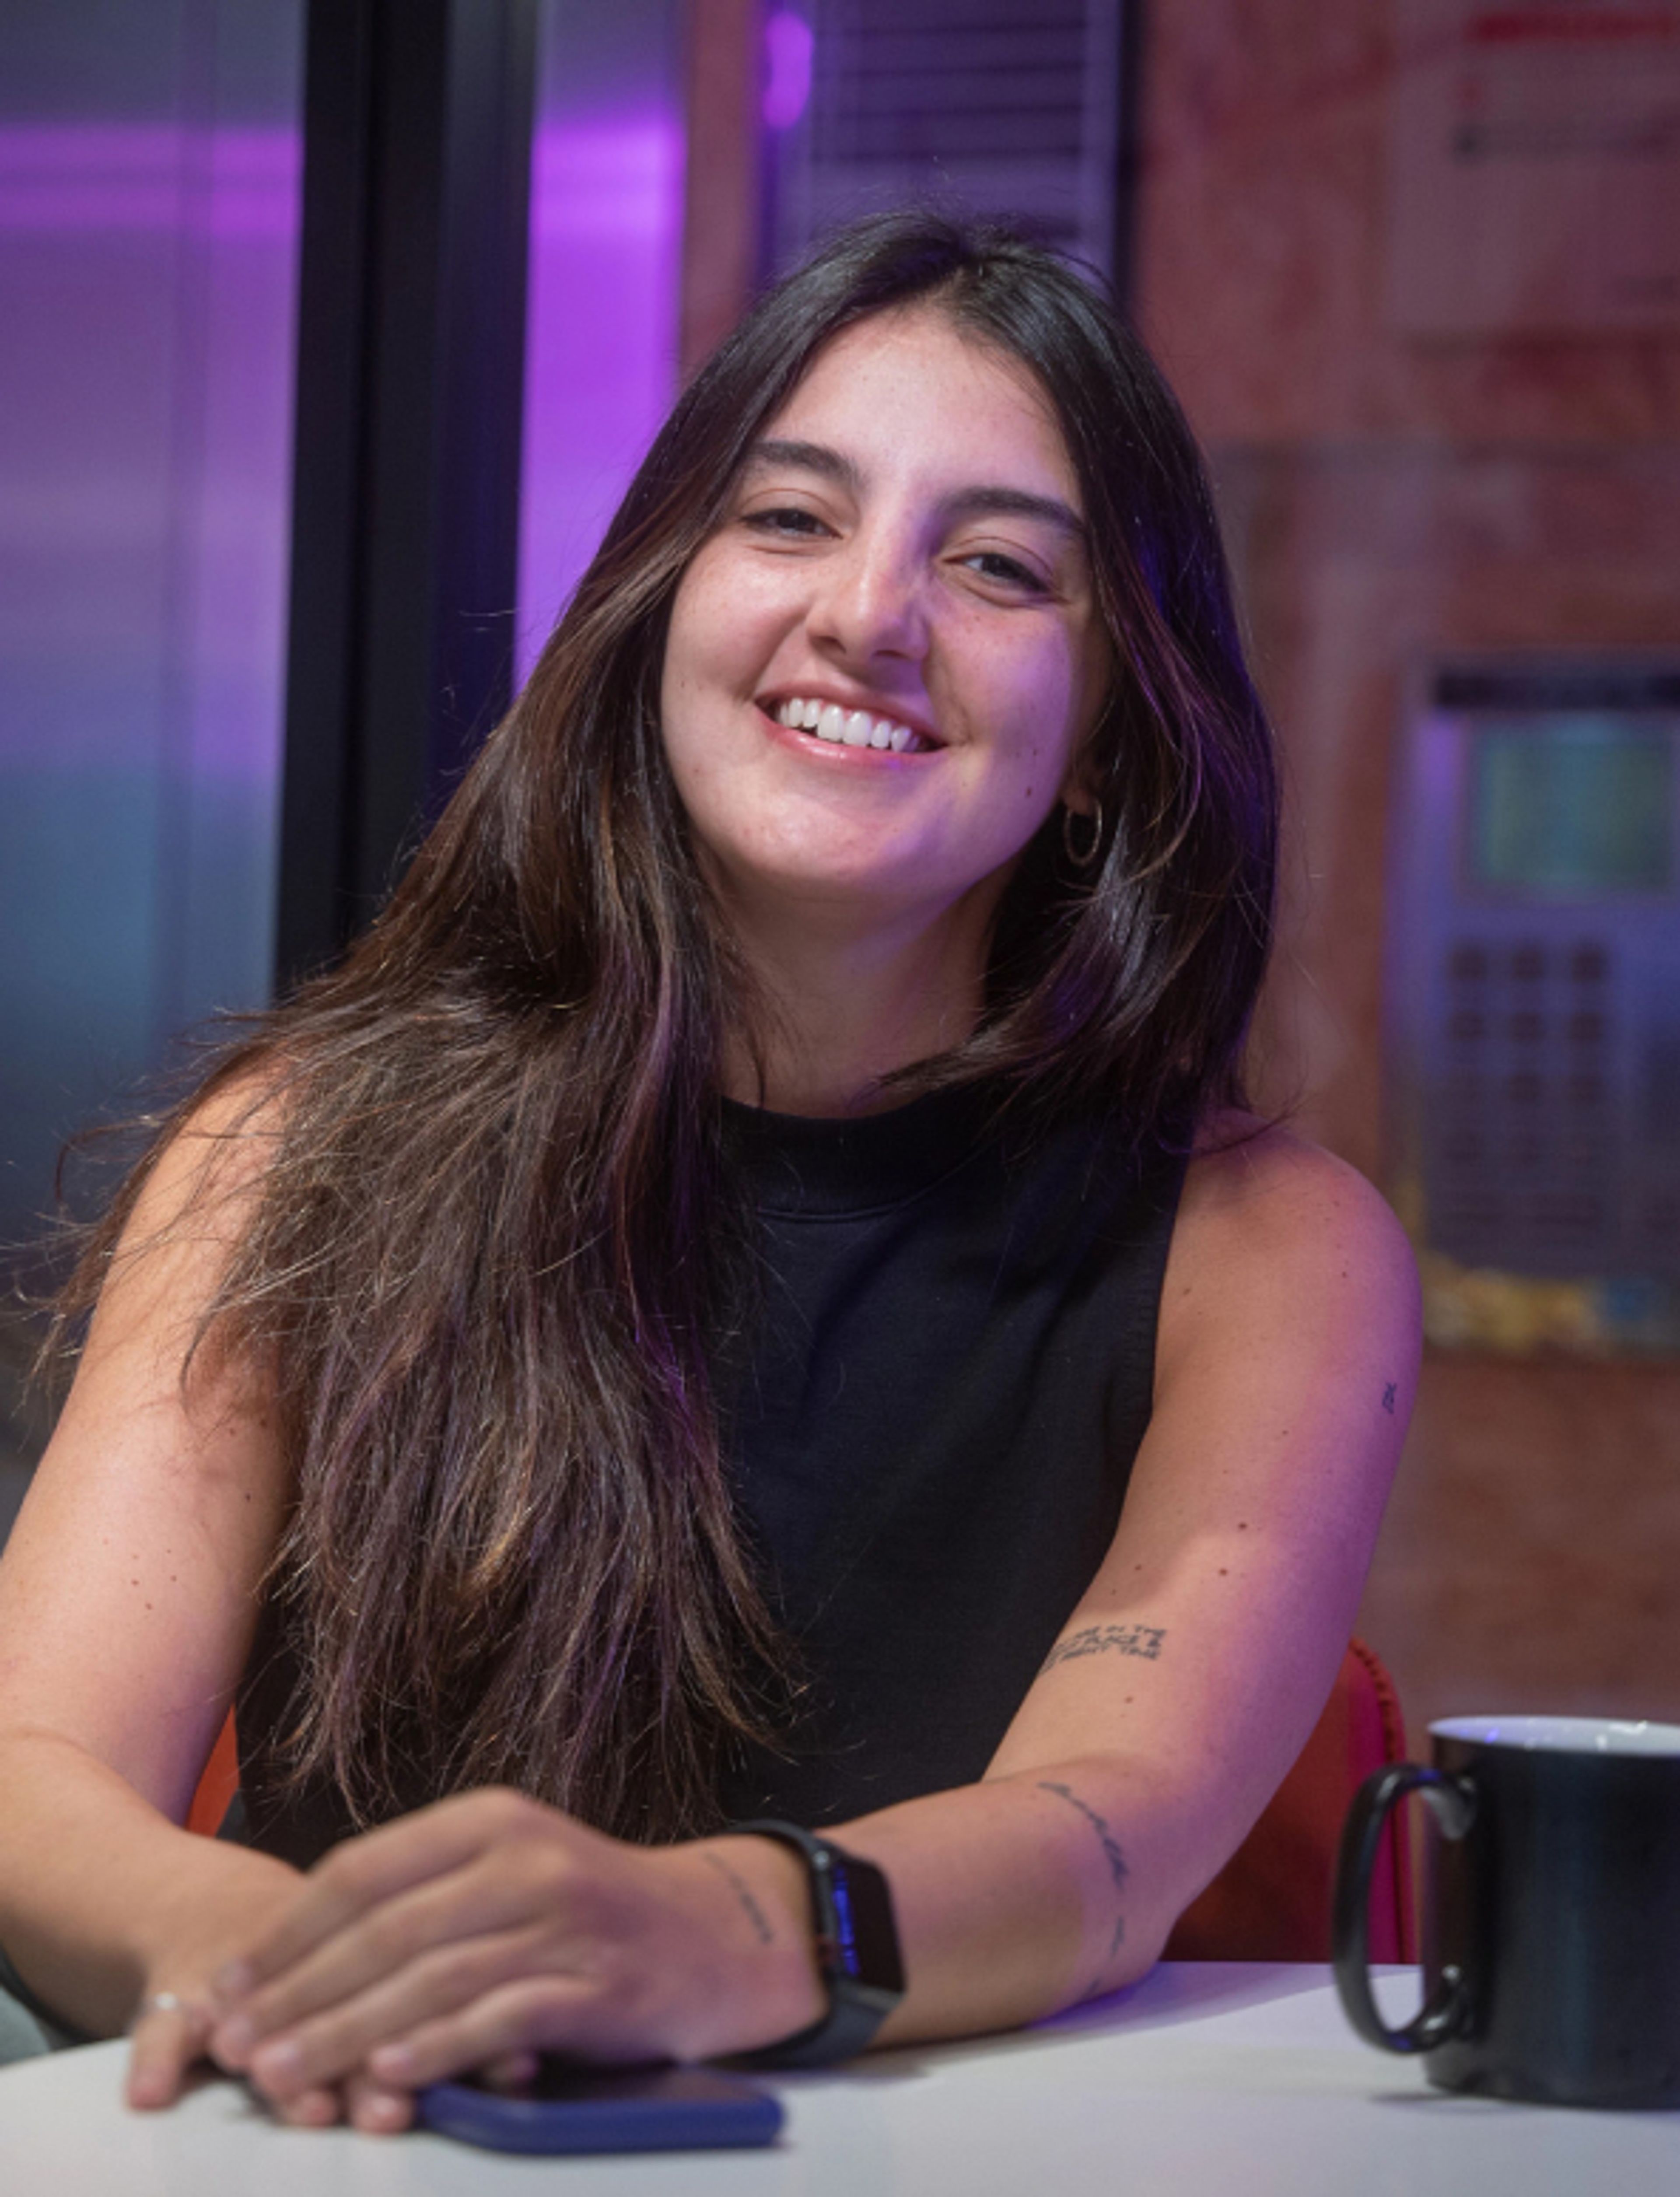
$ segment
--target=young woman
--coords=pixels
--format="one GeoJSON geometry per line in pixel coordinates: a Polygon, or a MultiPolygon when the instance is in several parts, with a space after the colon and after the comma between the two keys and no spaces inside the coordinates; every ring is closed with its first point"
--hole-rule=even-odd
{"type": "Polygon", "coordinates": [[[813,2052],[957,2033],[1022,2021],[1136,1978],[1256,1816],[1312,1726],[1343,1651],[1411,1398],[1418,1338],[1410,1260],[1382,1203],[1346,1168],[1241,1112],[1237,1058],[1268,945],[1276,815],[1267,729],[1241,663],[1208,496],[1189,433],[1138,341],[1053,258],[1020,241],[907,217],[850,232],[765,301],[682,397],[534,675],[365,942],[231,1051],[130,1183],[84,1266],[74,1301],[98,1301],[74,1388],[0,1574],[0,1944],[43,2003],[90,2032],[134,2027],[130,2099],[166,2104],[198,2055],[245,2071],[288,2119],[400,2128],[422,2083],[544,2049],[599,2059],[721,2056],[804,2036],[813,2052]],[[864,1947],[849,1974],[813,1941],[808,1829],[897,1948],[864,1947]],[[247,1846],[178,1829],[217,1727],[236,1696],[247,1846]]]}

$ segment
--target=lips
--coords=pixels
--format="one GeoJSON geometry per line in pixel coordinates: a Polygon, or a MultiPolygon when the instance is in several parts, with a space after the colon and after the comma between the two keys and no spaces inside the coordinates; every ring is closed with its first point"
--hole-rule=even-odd
{"type": "Polygon", "coordinates": [[[938,743],[899,719],[857,708],[849,709],[821,698],[795,695],[761,704],[777,722],[790,729],[806,732],[829,744],[909,754],[930,751],[938,743]]]}

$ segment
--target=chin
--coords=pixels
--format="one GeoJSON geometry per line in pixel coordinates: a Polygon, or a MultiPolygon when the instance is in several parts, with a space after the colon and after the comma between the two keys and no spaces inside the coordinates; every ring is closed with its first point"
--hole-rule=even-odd
{"type": "Polygon", "coordinates": [[[913,906],[928,904],[930,883],[926,866],[902,861],[887,864],[838,852],[825,855],[805,848],[779,855],[762,855],[751,863],[730,867],[738,890],[755,900],[778,895],[792,903],[831,905],[864,913],[878,910],[883,920],[890,920],[913,906]]]}

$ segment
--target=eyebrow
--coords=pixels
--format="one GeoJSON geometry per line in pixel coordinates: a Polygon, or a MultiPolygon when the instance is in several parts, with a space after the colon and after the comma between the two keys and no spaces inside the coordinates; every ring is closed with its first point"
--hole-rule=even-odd
{"type": "MultiPolygon", "coordinates": [[[[1087,538],[1087,528],[1076,512],[1060,499],[999,484],[976,484],[959,490],[942,506],[947,516],[958,519],[996,516],[1016,516],[1048,523],[1082,542],[1087,538]]],[[[860,469],[846,455],[826,445],[797,440],[770,438],[760,441],[747,453],[747,469],[782,467],[813,472],[855,496],[864,485],[860,469]]]]}

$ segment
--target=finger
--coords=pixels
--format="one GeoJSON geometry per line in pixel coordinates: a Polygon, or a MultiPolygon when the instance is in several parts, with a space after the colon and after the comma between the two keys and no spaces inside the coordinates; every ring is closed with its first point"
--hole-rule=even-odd
{"type": "Polygon", "coordinates": [[[156,2110],[174,2103],[180,2095],[186,2071],[200,2055],[208,2020],[203,2013],[190,2007],[148,2005],[133,2026],[125,2089],[127,2104],[139,2110],[156,2110]]]}
{"type": "Polygon", "coordinates": [[[305,2090],[285,2103],[269,2102],[276,2118],[287,2125],[302,2128],[316,2128],[334,2125],[342,2119],[342,2101],[339,2092],[332,2087],[324,2086],[305,2090]]]}
{"type": "Polygon", "coordinates": [[[412,2096],[379,2084],[365,2073],[358,2073],[347,2079],[343,2088],[345,2117],[361,2132],[375,2135],[390,2135],[402,2132],[412,2124],[414,2111],[412,2096]]]}
{"type": "Polygon", "coordinates": [[[339,2080],[361,2068],[379,2045],[406,2034],[422,2021],[448,2017],[515,1978],[530,1973],[536,1958],[547,1960],[527,1930],[450,1945],[420,1958],[379,1985],[297,2026],[259,2040],[250,2055],[246,2070],[251,2081],[268,2096],[282,2099],[318,2084],[339,2080]]]}
{"type": "Polygon", "coordinates": [[[550,2051],[599,2062],[663,2056],[658,2043],[616,2039],[601,2030],[600,1985],[587,1978],[565,1976],[518,1980],[484,1994],[455,2014],[417,2025],[404,2036],[377,2048],[368,2057],[368,2072],[377,2079],[408,2090],[461,2072],[512,2058],[550,2051]]]}
{"type": "Polygon", "coordinates": [[[350,1840],[333,1849],[308,1875],[298,1898],[276,1923],[240,1956],[224,1964],[214,1979],[217,1997],[229,2003],[247,1997],[374,1906],[428,1879],[460,1867],[477,1856],[513,1816],[535,1806],[511,1794],[479,1793],[440,1803],[350,1840]]]}
{"type": "Polygon", "coordinates": [[[559,1916],[559,1888],[552,1861],[537,1885],[526,1881],[525,1873],[480,1857],[478,1862],[387,1899],[350,1923],[270,1982],[217,2015],[211,2047],[226,2066],[244,2069],[264,2040],[401,1975],[436,1950],[476,1939],[495,1937],[540,1917],[551,1934],[559,1916]]]}
{"type": "Polygon", "coordinates": [[[514,2093],[527,2088],[535,2081],[541,2067],[541,2055],[534,2050],[524,2049],[498,2056],[478,2071],[478,2078],[486,2088],[501,2092],[514,2093]]]}

